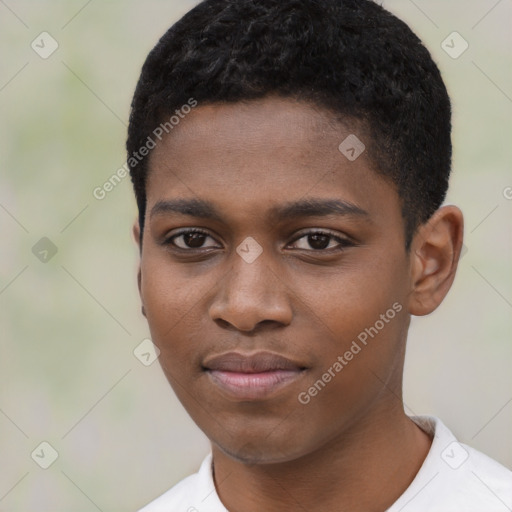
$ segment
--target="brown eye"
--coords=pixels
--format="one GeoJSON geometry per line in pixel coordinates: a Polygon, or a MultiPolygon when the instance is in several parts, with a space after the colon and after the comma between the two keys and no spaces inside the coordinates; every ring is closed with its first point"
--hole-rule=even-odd
{"type": "Polygon", "coordinates": [[[294,243],[298,249],[318,251],[327,250],[341,250],[354,244],[349,241],[349,240],[335,235],[329,232],[319,231],[315,231],[307,233],[296,239],[294,243]]]}
{"type": "Polygon", "coordinates": [[[205,232],[195,229],[197,230],[191,230],[183,231],[169,238],[167,243],[174,245],[180,249],[186,250],[189,249],[196,249],[208,247],[216,247],[215,244],[205,246],[205,240],[212,237],[205,232]]]}
{"type": "Polygon", "coordinates": [[[207,237],[203,233],[193,232],[182,235],[185,245],[189,247],[196,248],[201,247],[204,243],[204,239],[207,237]]]}
{"type": "Polygon", "coordinates": [[[309,245],[314,249],[326,249],[329,245],[330,240],[332,237],[328,235],[318,234],[311,234],[307,236],[307,240],[309,245]]]}

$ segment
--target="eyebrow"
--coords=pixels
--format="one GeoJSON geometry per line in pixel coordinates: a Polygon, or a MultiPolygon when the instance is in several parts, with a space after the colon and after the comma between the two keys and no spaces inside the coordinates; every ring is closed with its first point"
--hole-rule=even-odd
{"type": "MultiPolygon", "coordinates": [[[[308,198],[272,207],[267,214],[269,222],[274,222],[288,220],[292,218],[336,215],[341,216],[346,216],[369,217],[369,213],[353,203],[344,200],[336,199],[324,199],[308,198]]],[[[210,201],[194,198],[187,199],[183,198],[167,200],[158,201],[151,210],[150,214],[150,218],[157,215],[178,214],[224,222],[222,215],[210,201]]]]}

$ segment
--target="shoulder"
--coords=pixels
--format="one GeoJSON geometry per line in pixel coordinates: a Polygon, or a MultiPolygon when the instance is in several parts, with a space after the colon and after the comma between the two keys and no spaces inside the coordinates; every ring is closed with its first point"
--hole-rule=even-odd
{"type": "Polygon", "coordinates": [[[506,512],[512,510],[512,472],[501,464],[477,450],[457,440],[450,430],[437,418],[429,416],[410,417],[424,430],[434,436],[432,446],[420,470],[409,487],[388,512],[402,511],[409,512],[420,510],[424,512],[486,512],[506,512]]]}
{"type": "MultiPolygon", "coordinates": [[[[459,469],[464,469],[455,481],[460,483],[460,491],[457,492],[458,495],[463,490],[466,496],[470,496],[473,502],[482,506],[477,510],[490,510],[508,511],[512,510],[512,472],[498,462],[479,451],[463,443],[459,443],[461,449],[467,451],[463,456],[465,460],[462,464],[459,469]]],[[[451,471],[458,471],[454,469],[451,471]]]]}
{"type": "Polygon", "coordinates": [[[185,478],[166,492],[138,511],[139,512],[169,512],[173,511],[194,512],[222,512],[227,511],[222,505],[217,495],[211,470],[212,456],[210,452],[203,461],[198,472],[185,478]]]}

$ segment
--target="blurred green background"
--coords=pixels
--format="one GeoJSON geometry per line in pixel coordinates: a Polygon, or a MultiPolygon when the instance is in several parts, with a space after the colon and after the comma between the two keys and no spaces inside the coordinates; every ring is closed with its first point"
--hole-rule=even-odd
{"type": "MultiPolygon", "coordinates": [[[[163,32],[197,2],[189,1],[52,0],[39,2],[0,0],[0,227],[1,231],[0,298],[0,505],[1,511],[134,511],[195,470],[209,449],[207,440],[182,409],[156,363],[145,367],[132,352],[150,334],[140,311],[135,275],[138,255],[130,233],[137,211],[128,176],[100,201],[93,194],[126,160],[124,147],[130,100],[144,59],[163,32]],[[51,459],[51,451],[40,443],[46,440],[59,455],[47,470],[38,466],[51,459]]],[[[405,401],[408,414],[437,414],[465,442],[512,468],[512,373],[509,366],[512,359],[512,187],[510,132],[512,128],[511,36],[512,6],[509,1],[386,0],[383,5],[410,24],[431,51],[442,72],[453,100],[454,144],[453,174],[448,202],[460,205],[465,215],[465,252],[455,283],[444,304],[430,316],[412,320],[405,373],[405,401]],[[456,30],[470,46],[461,56],[446,53],[441,43],[456,30]]]]}

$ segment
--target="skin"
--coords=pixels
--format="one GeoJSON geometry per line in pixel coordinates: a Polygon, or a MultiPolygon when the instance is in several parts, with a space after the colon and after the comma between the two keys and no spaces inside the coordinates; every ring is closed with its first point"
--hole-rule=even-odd
{"type": "MultiPolygon", "coordinates": [[[[443,206],[416,233],[409,253],[405,249],[404,224],[396,188],[376,173],[366,151],[352,163],[337,148],[353,132],[370,148],[371,142],[358,130],[333,121],[325,110],[288,99],[269,97],[251,102],[197,106],[152,152],[150,157],[146,216],[138,280],[143,309],[154,342],[161,351],[159,360],[167,378],[187,411],[212,442],[215,484],[220,498],[230,512],[301,510],[381,512],[393,504],[413,480],[429,450],[432,440],[405,415],[402,400],[402,378],[406,338],[411,315],[428,315],[440,304],[453,282],[462,243],[463,218],[456,206],[443,206]],[[307,368],[298,379],[263,400],[239,401],[225,395],[201,368],[206,358],[232,350],[250,353],[263,349],[280,354],[307,368]],[[372,326],[396,302],[403,307],[325,387],[305,405],[298,401],[298,394],[308,390],[366,328],[372,326]],[[336,214],[269,219],[270,208],[304,198],[345,200],[365,211],[365,215],[336,214]],[[157,202],[178,198],[202,199],[213,203],[222,219],[212,219],[166,211],[150,214],[157,202]],[[250,235],[264,250],[252,264],[243,260],[235,249],[250,235]],[[208,233],[191,247],[183,236],[169,240],[181,228],[200,228],[208,233]],[[307,234],[329,231],[320,246],[307,234]]],[[[139,241],[139,226],[134,223],[134,238],[139,241]]]]}

